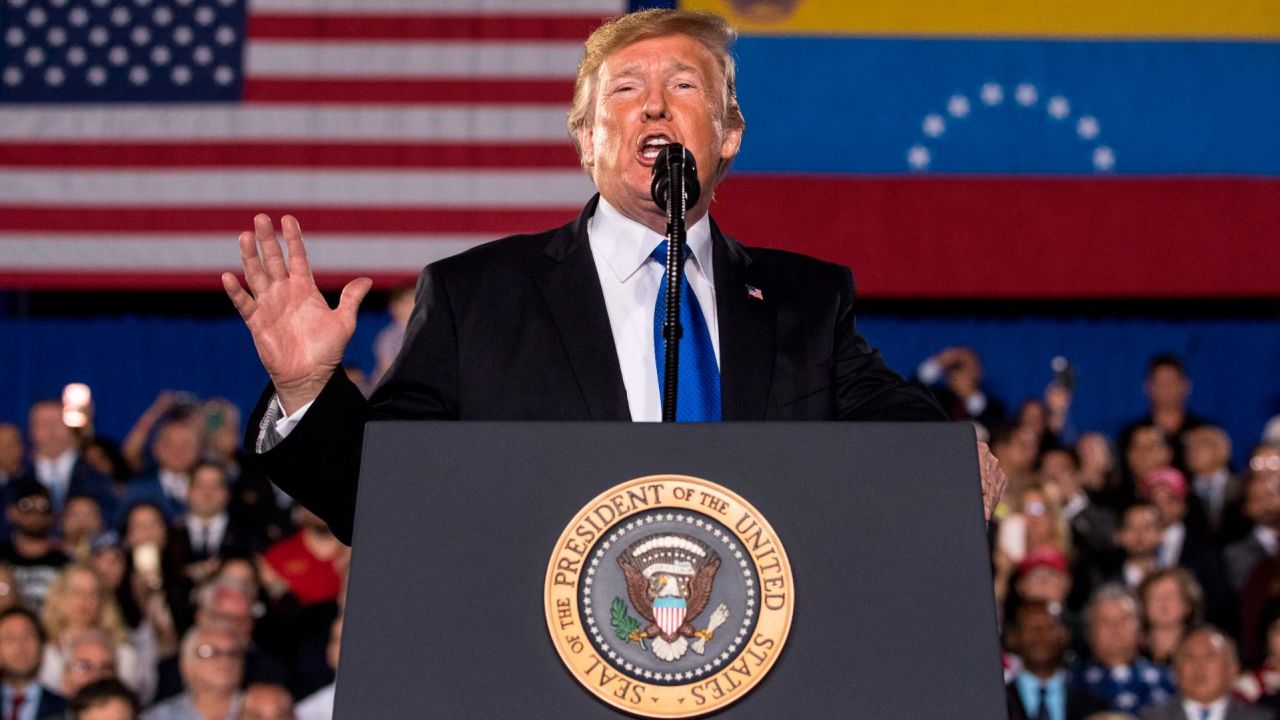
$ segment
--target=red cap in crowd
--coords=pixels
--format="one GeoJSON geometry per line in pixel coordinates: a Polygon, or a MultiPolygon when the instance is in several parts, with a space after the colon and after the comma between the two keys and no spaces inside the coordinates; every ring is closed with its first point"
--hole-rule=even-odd
{"type": "Polygon", "coordinates": [[[1046,545],[1031,550],[1021,562],[1018,567],[1018,575],[1024,575],[1037,568],[1047,568],[1066,574],[1068,571],[1066,557],[1059,549],[1046,545]]]}
{"type": "Polygon", "coordinates": [[[1186,498],[1188,487],[1184,475],[1178,470],[1172,467],[1163,467],[1150,471],[1144,478],[1142,484],[1143,495],[1150,496],[1156,488],[1163,487],[1171,491],[1181,498],[1186,498]]]}

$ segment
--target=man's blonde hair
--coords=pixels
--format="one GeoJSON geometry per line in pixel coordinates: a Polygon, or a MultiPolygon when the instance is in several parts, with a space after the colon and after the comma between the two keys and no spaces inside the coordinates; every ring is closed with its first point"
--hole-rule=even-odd
{"type": "MultiPolygon", "coordinates": [[[[567,130],[582,159],[582,148],[579,143],[578,130],[593,121],[597,72],[607,56],[617,50],[642,40],[675,35],[685,35],[699,42],[718,60],[724,79],[724,86],[720,101],[722,127],[729,129],[745,129],[745,122],[736,94],[736,68],[730,49],[738,34],[723,18],[711,13],[666,9],[651,9],[628,14],[609,21],[593,32],[584,44],[584,53],[578,65],[572,104],[567,120],[567,130]]],[[[726,160],[717,171],[717,181],[727,170],[728,164],[726,160]]]]}

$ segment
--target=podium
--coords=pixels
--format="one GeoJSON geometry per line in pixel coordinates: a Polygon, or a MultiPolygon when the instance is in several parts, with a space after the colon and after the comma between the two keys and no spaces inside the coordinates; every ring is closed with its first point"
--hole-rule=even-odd
{"type": "MultiPolygon", "coordinates": [[[[968,425],[936,423],[728,423],[714,424],[381,422],[367,426],[335,710],[337,720],[377,718],[619,718],[645,716],[604,702],[566,662],[546,605],[554,575],[553,555],[563,553],[571,524],[603,492],[640,477],[698,478],[736,494],[767,520],[789,559],[790,626],[765,676],[709,715],[719,718],[830,718],[992,720],[1007,716],[974,436],[968,425]]],[[[736,579],[738,543],[693,540],[694,553],[719,552],[717,588],[736,579]]],[[[637,630],[628,643],[615,614],[605,640],[622,653],[657,653],[637,630]]],[[[703,647],[712,661],[744,615],[729,602],[728,620],[703,647]]],[[[612,550],[602,568],[633,563],[650,544],[612,550]]],[[[659,566],[680,575],[678,559],[647,568],[645,579],[660,585],[659,566]]],[[[679,647],[685,655],[667,663],[678,671],[705,658],[679,647]]],[[[568,578],[583,599],[584,574],[568,578]]],[[[715,595],[695,626],[705,627],[715,595]]],[[[644,613],[632,595],[630,614],[644,613]]]]}

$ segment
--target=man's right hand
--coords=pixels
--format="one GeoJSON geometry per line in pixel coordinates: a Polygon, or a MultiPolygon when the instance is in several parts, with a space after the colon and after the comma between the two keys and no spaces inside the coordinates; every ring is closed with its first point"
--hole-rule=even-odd
{"type": "Polygon", "coordinates": [[[287,260],[278,240],[270,217],[260,213],[254,220],[254,231],[239,235],[240,254],[248,291],[243,288],[235,275],[229,272],[222,275],[224,289],[247,325],[260,358],[271,379],[285,414],[291,414],[317,397],[341,362],[345,349],[355,329],[358,306],[373,285],[366,276],[353,280],[343,288],[338,307],[331,310],[315,283],[297,220],[291,216],[283,216],[281,223],[288,253],[287,260]]]}

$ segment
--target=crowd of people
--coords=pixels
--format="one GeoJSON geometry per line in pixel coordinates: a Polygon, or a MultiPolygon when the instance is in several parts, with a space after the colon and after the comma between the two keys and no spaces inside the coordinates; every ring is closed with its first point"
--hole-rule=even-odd
{"type": "Polygon", "coordinates": [[[1003,404],[983,389],[980,358],[969,348],[947,348],[920,366],[918,379],[935,386],[939,400],[954,419],[973,421],[988,438],[1010,481],[990,528],[994,589],[1003,632],[1009,717],[1032,720],[1099,718],[1258,720],[1280,716],[1280,427],[1274,421],[1252,438],[1246,467],[1232,468],[1233,439],[1210,419],[1196,415],[1189,404],[1191,381],[1178,357],[1158,354],[1148,362],[1144,387],[1150,411],[1128,423],[1116,437],[1075,428],[1070,411],[1073,393],[1069,375],[1054,378],[1041,398],[1028,399],[1007,415],[1003,404]]]}
{"type": "Polygon", "coordinates": [[[40,720],[71,717],[92,720],[312,720],[331,717],[349,551],[317,517],[298,507],[268,481],[240,449],[240,412],[225,400],[200,401],[186,394],[163,392],[119,444],[65,424],[61,400],[42,400],[31,406],[26,426],[0,422],[0,505],[0,716],[6,720],[40,720]]]}
{"type": "MultiPolygon", "coordinates": [[[[240,412],[227,401],[166,392],[156,399],[119,444],[65,424],[61,400],[39,401],[30,410],[26,426],[0,422],[0,470],[4,509],[0,527],[0,717],[183,720],[330,718],[349,551],[320,520],[272,486],[240,447],[240,412]]],[[[980,359],[971,349],[947,348],[923,363],[917,375],[955,420],[974,422],[1009,476],[1009,486],[990,526],[994,591],[1001,617],[1010,717],[1037,720],[1128,717],[1262,720],[1280,709],[1280,438],[1257,442],[1239,473],[1231,467],[1232,438],[1189,408],[1190,380],[1177,357],[1153,357],[1144,383],[1151,410],[1114,437],[1074,428],[1070,412],[1073,389],[1059,378],[1007,416],[1002,402],[984,389],[980,359]]]]}

